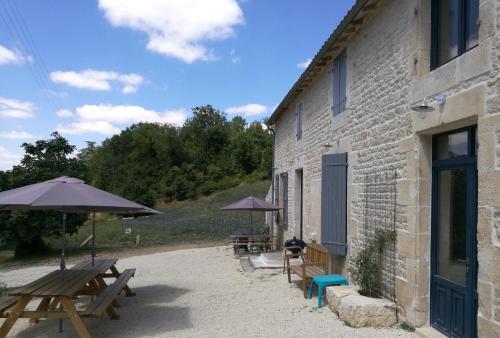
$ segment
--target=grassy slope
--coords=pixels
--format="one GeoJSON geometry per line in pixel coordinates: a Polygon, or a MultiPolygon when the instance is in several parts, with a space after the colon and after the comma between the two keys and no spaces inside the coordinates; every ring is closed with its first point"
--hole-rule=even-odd
{"type": "MultiPolygon", "coordinates": [[[[250,195],[262,198],[267,194],[270,185],[270,181],[258,181],[260,182],[249,183],[193,201],[177,202],[167,205],[160,209],[164,214],[125,220],[104,215],[110,219],[102,219],[96,222],[96,245],[97,251],[121,250],[135,246],[136,236],[140,235],[140,245],[144,247],[157,245],[219,241],[225,239],[229,234],[249,231],[250,219],[250,213],[246,211],[221,211],[220,208],[235,201],[250,195]],[[131,234],[125,234],[125,228],[131,227],[131,234]]],[[[92,227],[90,221],[81,227],[77,233],[71,236],[67,236],[67,255],[89,252],[88,247],[79,248],[80,244],[91,234],[92,227]]],[[[60,238],[46,238],[50,249],[47,255],[56,256],[60,249],[60,238]]],[[[13,265],[11,250],[0,250],[0,266],[13,265]]],[[[256,229],[264,224],[264,213],[253,213],[254,226],[256,229]]],[[[45,257],[37,257],[23,263],[33,263],[45,257]]]]}

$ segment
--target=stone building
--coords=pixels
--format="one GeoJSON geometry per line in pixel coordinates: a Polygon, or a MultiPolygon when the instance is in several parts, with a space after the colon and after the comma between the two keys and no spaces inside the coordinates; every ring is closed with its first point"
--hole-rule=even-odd
{"type": "Polygon", "coordinates": [[[422,328],[423,333],[438,330],[447,335],[459,337],[500,337],[500,0],[358,0],[321,48],[308,67],[276,108],[269,121],[275,131],[274,148],[274,200],[283,207],[273,229],[280,243],[294,235],[323,243],[332,253],[332,271],[349,277],[353,256],[371,240],[376,227],[393,228],[397,236],[393,248],[389,248],[383,274],[388,296],[393,295],[398,306],[400,320],[422,328]]]}

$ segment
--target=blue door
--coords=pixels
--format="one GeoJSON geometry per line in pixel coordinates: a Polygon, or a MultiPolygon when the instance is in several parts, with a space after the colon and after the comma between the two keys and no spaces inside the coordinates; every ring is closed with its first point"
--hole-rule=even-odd
{"type": "Polygon", "coordinates": [[[477,276],[476,233],[477,211],[477,189],[476,144],[475,127],[466,128],[434,136],[433,143],[432,212],[431,241],[431,325],[450,337],[468,337],[475,338],[477,334],[477,276]]]}

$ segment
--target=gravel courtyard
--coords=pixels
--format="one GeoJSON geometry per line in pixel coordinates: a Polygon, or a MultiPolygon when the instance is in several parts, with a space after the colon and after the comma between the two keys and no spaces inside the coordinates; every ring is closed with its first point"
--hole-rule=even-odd
{"type": "MultiPolygon", "coordinates": [[[[397,329],[354,329],[343,324],[326,306],[316,310],[316,298],[309,300],[304,299],[298,285],[287,283],[286,275],[277,270],[258,270],[245,273],[238,259],[233,258],[232,251],[222,247],[215,247],[173,251],[126,258],[118,261],[119,270],[134,267],[138,270],[129,284],[138,295],[134,298],[120,297],[119,320],[99,319],[86,319],[85,323],[93,337],[291,337],[415,337],[412,333],[397,329]]],[[[65,321],[65,333],[59,334],[57,320],[47,320],[31,326],[28,319],[19,319],[10,333],[9,337],[75,337],[71,323],[65,321]]],[[[0,272],[0,280],[10,286],[22,285],[56,268],[45,266],[0,272]]]]}

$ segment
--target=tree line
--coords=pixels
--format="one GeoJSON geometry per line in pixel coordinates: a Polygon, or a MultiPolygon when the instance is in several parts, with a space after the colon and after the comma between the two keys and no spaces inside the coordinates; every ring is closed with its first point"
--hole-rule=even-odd
{"type": "MultiPolygon", "coordinates": [[[[141,123],[133,125],[105,140],[99,145],[94,142],[88,142],[86,147],[77,152],[76,147],[58,133],[53,133],[49,139],[23,144],[25,154],[20,164],[7,171],[0,171],[0,190],[6,190],[66,175],[79,178],[94,186],[150,207],[161,201],[183,200],[191,199],[235,186],[244,181],[270,178],[272,163],[272,136],[261,122],[248,123],[240,116],[228,120],[227,115],[209,105],[192,108],[192,115],[180,128],[169,124],[141,123]]],[[[60,235],[61,216],[57,212],[35,211],[0,212],[0,236],[16,244],[16,255],[43,250],[43,235],[60,235]]],[[[69,223],[68,232],[72,233],[85,221],[86,215],[71,215],[68,219],[69,223]]]]}

